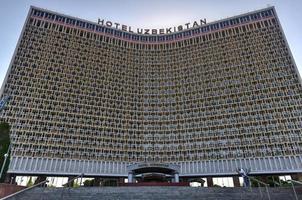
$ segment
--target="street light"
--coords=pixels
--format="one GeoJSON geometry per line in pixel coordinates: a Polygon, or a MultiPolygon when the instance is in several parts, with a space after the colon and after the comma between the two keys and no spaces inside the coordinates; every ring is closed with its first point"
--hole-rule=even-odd
{"type": "Polygon", "coordinates": [[[3,171],[6,164],[7,158],[9,154],[10,147],[10,145],[6,154],[4,154],[4,156],[5,158],[3,163],[2,166],[0,174],[0,180],[2,177],[3,171]]]}

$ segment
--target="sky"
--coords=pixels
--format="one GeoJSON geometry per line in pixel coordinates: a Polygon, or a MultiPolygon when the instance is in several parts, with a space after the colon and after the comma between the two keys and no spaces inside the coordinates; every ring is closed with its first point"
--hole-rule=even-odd
{"type": "Polygon", "coordinates": [[[270,6],[275,6],[279,18],[298,68],[301,74],[302,68],[302,0],[0,0],[0,84],[2,84],[9,65],[29,9],[30,5],[48,9],[62,13],[91,21],[96,22],[98,18],[108,20],[138,28],[165,28],[173,26],[182,25],[188,22],[192,22],[206,18],[208,23],[217,20],[270,6]]]}

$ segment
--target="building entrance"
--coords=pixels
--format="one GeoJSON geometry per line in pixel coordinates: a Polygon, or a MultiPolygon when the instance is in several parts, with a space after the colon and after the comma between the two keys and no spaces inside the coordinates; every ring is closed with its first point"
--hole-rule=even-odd
{"type": "Polygon", "coordinates": [[[179,167],[178,165],[170,164],[147,163],[144,163],[140,164],[128,165],[128,183],[133,183],[137,181],[140,182],[173,182],[178,183],[179,181],[179,167]]]}

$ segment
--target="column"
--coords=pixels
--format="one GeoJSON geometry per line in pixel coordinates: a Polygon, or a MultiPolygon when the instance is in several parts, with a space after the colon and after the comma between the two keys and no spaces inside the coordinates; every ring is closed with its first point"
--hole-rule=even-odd
{"type": "Polygon", "coordinates": [[[175,183],[179,183],[179,173],[175,173],[174,176],[174,181],[175,183]]]}
{"type": "Polygon", "coordinates": [[[212,177],[207,177],[207,186],[209,187],[213,187],[213,181],[212,177]]]}
{"type": "Polygon", "coordinates": [[[240,187],[240,183],[239,178],[238,176],[233,176],[232,179],[233,177],[233,181],[234,187],[240,187]]]}
{"type": "Polygon", "coordinates": [[[133,172],[131,171],[132,172],[128,172],[128,183],[133,183],[133,172]]]}

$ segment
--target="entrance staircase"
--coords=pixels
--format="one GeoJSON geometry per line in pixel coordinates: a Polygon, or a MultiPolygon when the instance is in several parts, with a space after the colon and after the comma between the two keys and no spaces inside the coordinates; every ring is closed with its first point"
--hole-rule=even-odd
{"type": "Polygon", "coordinates": [[[297,198],[302,200],[302,187],[296,187],[296,191],[297,197],[295,197],[292,187],[272,188],[268,188],[268,191],[264,187],[256,188],[245,188],[241,187],[235,188],[227,188],[213,187],[209,188],[197,187],[153,187],[148,187],[142,186],[140,187],[90,187],[68,188],[52,188],[36,187],[8,198],[10,200],[19,200],[23,199],[38,200],[78,200],[82,199],[97,200],[167,200],[232,200],[296,200],[297,198]],[[269,195],[268,197],[267,191],[269,195]]]}

